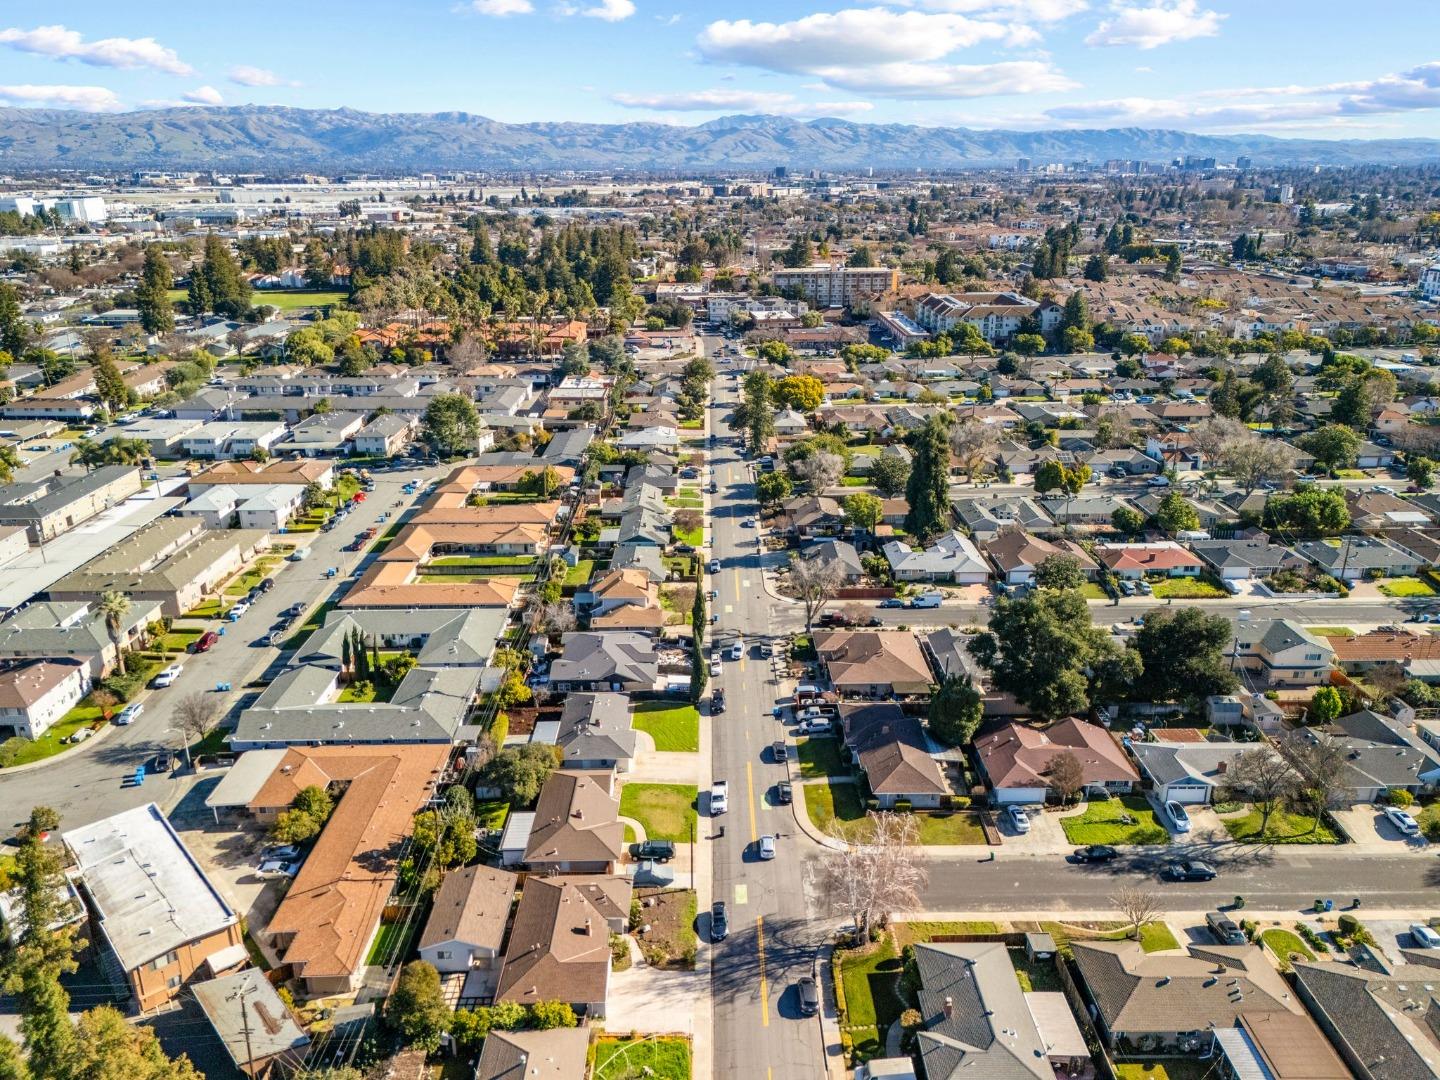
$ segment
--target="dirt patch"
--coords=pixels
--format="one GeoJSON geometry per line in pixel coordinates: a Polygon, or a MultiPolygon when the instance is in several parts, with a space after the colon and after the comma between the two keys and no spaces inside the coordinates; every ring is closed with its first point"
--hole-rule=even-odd
{"type": "Polygon", "coordinates": [[[539,721],[543,719],[559,720],[560,714],[560,709],[539,709],[533,708],[507,708],[506,713],[509,721],[508,733],[512,735],[519,734],[531,734],[539,721]]]}
{"type": "Polygon", "coordinates": [[[694,924],[697,916],[697,898],[694,890],[652,889],[636,889],[634,896],[639,905],[639,926],[649,926],[647,933],[636,930],[636,939],[647,962],[652,967],[689,969],[694,966],[698,940],[694,924]]]}

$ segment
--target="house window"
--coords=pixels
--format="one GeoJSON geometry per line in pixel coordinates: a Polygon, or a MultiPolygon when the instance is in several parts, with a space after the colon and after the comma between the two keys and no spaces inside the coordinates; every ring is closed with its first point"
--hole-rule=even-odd
{"type": "Polygon", "coordinates": [[[181,983],[181,978],[178,976],[172,976],[167,982],[167,988],[172,990],[178,988],[181,983]]]}
{"type": "Polygon", "coordinates": [[[442,960],[447,960],[452,958],[452,953],[449,951],[437,951],[436,958],[442,960]]]}
{"type": "Polygon", "coordinates": [[[173,950],[165,954],[154,959],[151,963],[151,969],[157,971],[172,965],[178,962],[178,953],[173,950]]]}

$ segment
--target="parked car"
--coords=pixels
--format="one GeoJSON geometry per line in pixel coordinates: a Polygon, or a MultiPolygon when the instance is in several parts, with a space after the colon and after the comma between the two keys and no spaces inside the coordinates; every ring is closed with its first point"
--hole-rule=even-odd
{"type": "Polygon", "coordinates": [[[117,725],[124,726],[131,724],[144,712],[144,704],[137,702],[128,705],[116,716],[113,722],[117,725]]]}
{"type": "Polygon", "coordinates": [[[796,730],[803,735],[810,735],[829,734],[832,729],[832,722],[830,718],[821,716],[803,720],[796,730]]]}
{"type": "Polygon", "coordinates": [[[1030,822],[1028,814],[1022,806],[1012,806],[1008,808],[1007,815],[1011,825],[1018,834],[1027,834],[1030,830],[1030,822]]]}
{"type": "Polygon", "coordinates": [[[270,860],[293,861],[298,860],[301,850],[299,845],[293,844],[269,845],[261,851],[261,860],[270,860]]]}
{"type": "Polygon", "coordinates": [[[728,812],[728,781],[718,780],[712,783],[709,802],[711,815],[714,816],[728,812]]]}
{"type": "Polygon", "coordinates": [[[724,940],[728,935],[728,915],[726,903],[722,901],[717,901],[712,904],[710,932],[711,940],[716,942],[724,940]]]}
{"type": "Polygon", "coordinates": [[[154,677],[153,684],[155,688],[164,688],[172,686],[183,670],[181,665],[177,664],[172,664],[164,669],[154,677]]]}
{"type": "Polygon", "coordinates": [[[1218,911],[1210,911],[1205,918],[1207,927],[1221,945],[1243,945],[1247,943],[1247,939],[1243,931],[1234,921],[1224,914],[1218,911]]]}
{"type": "Polygon", "coordinates": [[[714,574],[720,572],[721,566],[719,559],[711,559],[708,564],[708,572],[714,574]]]}
{"type": "Polygon", "coordinates": [[[1409,931],[1413,941],[1417,947],[1429,949],[1434,948],[1440,948],[1440,933],[1426,925],[1417,923],[1409,925],[1409,931]]]}
{"type": "Polygon", "coordinates": [[[1184,882],[1207,882],[1213,880],[1217,875],[1216,869],[1208,863],[1196,860],[1173,860],[1165,864],[1161,872],[1163,877],[1171,881],[1184,882]]]}
{"type": "Polygon", "coordinates": [[[1090,864],[1100,864],[1112,861],[1119,856],[1118,850],[1108,845],[1089,845],[1076,850],[1072,857],[1075,862],[1090,864]]]}
{"type": "Polygon", "coordinates": [[[207,652],[210,649],[219,641],[219,634],[212,630],[205,633],[199,638],[194,641],[190,647],[191,651],[198,654],[207,652]]]}
{"type": "Polygon", "coordinates": [[[639,860],[652,861],[662,863],[669,862],[675,855],[675,846],[672,841],[648,839],[642,842],[632,845],[632,856],[639,860]]]}
{"type": "Polygon", "coordinates": [[[646,860],[639,863],[633,876],[633,884],[637,886],[670,886],[674,884],[675,874],[673,868],[650,860],[646,860]]]}
{"type": "Polygon", "coordinates": [[[1412,836],[1419,835],[1420,827],[1417,821],[1410,813],[1397,807],[1389,806],[1383,809],[1384,817],[1403,835],[1412,836]]]}
{"type": "Polygon", "coordinates": [[[744,656],[745,646],[743,639],[738,639],[730,645],[727,654],[727,658],[738,661],[744,656]]]}
{"type": "Polygon", "coordinates": [[[796,983],[798,1005],[800,1013],[804,1016],[813,1016],[818,1013],[820,1006],[820,998],[818,986],[813,978],[807,975],[800,978],[796,983]]]}
{"type": "Polygon", "coordinates": [[[718,658],[709,661],[709,674],[713,677],[720,677],[723,673],[723,663],[718,658]]]}
{"type": "Polygon", "coordinates": [[[787,759],[787,750],[786,743],[782,740],[777,739],[771,743],[771,749],[772,759],[777,763],[784,763],[787,759]]]}
{"type": "Polygon", "coordinates": [[[250,608],[250,604],[247,601],[241,600],[231,607],[227,613],[227,618],[232,622],[238,621],[250,608]]]}
{"type": "Polygon", "coordinates": [[[261,862],[257,868],[257,876],[264,880],[277,880],[294,877],[298,873],[299,863],[277,859],[269,859],[261,862]]]}
{"type": "Polygon", "coordinates": [[[901,599],[892,597],[881,600],[879,608],[904,608],[904,603],[901,599]]]}
{"type": "Polygon", "coordinates": [[[1174,831],[1178,833],[1188,833],[1191,828],[1191,821],[1183,805],[1173,799],[1164,803],[1164,812],[1174,831]]]}
{"type": "Polygon", "coordinates": [[[776,840],[774,836],[769,834],[765,834],[760,837],[758,843],[758,850],[759,858],[766,861],[774,859],[776,855],[776,840]]]}
{"type": "Polygon", "coordinates": [[[776,803],[782,805],[789,805],[792,801],[793,795],[791,783],[787,780],[782,780],[776,784],[776,803]]]}
{"type": "Polygon", "coordinates": [[[172,770],[174,763],[171,753],[167,751],[161,751],[155,755],[148,767],[149,771],[158,774],[167,774],[172,770]]]}

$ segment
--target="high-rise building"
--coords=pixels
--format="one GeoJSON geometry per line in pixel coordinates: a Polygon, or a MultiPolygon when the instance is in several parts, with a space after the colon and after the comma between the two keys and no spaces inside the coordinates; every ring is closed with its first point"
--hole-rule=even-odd
{"type": "Polygon", "coordinates": [[[1030,172],[1032,165],[1032,160],[1026,157],[1022,157],[1017,160],[1016,167],[1016,171],[1023,173],[1030,172]]]}
{"type": "Polygon", "coordinates": [[[858,300],[881,295],[898,287],[899,275],[898,270],[882,267],[849,267],[819,264],[804,268],[776,270],[774,274],[774,283],[777,289],[785,293],[797,292],[818,307],[850,307],[858,300]]]}

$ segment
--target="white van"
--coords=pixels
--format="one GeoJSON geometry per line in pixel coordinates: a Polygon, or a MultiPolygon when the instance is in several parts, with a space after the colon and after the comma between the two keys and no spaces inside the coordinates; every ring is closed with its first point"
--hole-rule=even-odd
{"type": "Polygon", "coordinates": [[[939,608],[943,600],[943,594],[937,591],[932,591],[917,595],[910,602],[908,606],[912,608],[939,608]]]}

